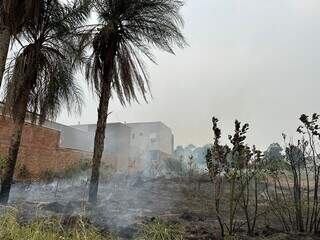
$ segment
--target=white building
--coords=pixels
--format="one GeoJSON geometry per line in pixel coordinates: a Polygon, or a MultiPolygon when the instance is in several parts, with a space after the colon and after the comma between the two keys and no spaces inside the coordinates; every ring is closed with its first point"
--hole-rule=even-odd
{"type": "MultiPolygon", "coordinates": [[[[114,157],[115,157],[118,162],[117,166],[118,170],[135,169],[143,170],[150,161],[159,160],[172,156],[174,148],[174,138],[171,129],[161,122],[144,122],[140,123],[131,123],[127,124],[121,123],[111,123],[107,124],[105,144],[105,153],[114,157]]],[[[82,131],[88,132],[88,136],[91,140],[92,144],[89,148],[93,148],[94,143],[92,138],[96,129],[96,124],[88,124],[86,125],[74,125],[72,127],[82,131]]]]}
{"type": "Polygon", "coordinates": [[[164,152],[162,153],[172,154],[174,149],[174,138],[171,129],[161,122],[147,122],[143,123],[130,123],[126,125],[131,128],[131,139],[130,143],[132,147],[136,147],[146,151],[150,151],[154,150],[164,152]]]}

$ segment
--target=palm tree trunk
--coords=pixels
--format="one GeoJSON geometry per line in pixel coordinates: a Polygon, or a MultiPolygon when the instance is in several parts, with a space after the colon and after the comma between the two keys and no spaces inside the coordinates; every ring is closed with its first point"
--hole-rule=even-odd
{"type": "Polygon", "coordinates": [[[99,171],[101,163],[101,160],[104,149],[105,133],[107,120],[108,110],[110,95],[110,82],[103,82],[103,89],[101,93],[101,96],[98,111],[98,118],[96,132],[95,134],[94,151],[92,163],[92,171],[89,192],[89,202],[94,203],[97,201],[97,197],[99,178],[99,171]]]}
{"type": "Polygon", "coordinates": [[[1,19],[0,20],[0,88],[1,88],[3,76],[5,69],[6,62],[7,58],[10,41],[10,32],[8,27],[4,25],[1,19]]]}
{"type": "Polygon", "coordinates": [[[106,59],[103,68],[103,79],[101,79],[102,83],[100,95],[100,99],[98,111],[98,115],[97,126],[95,134],[94,146],[94,150],[92,162],[92,170],[90,183],[89,190],[89,203],[97,203],[97,197],[99,181],[101,160],[104,149],[105,133],[107,121],[109,102],[111,95],[111,87],[112,69],[114,60],[115,52],[115,42],[111,40],[109,46],[105,49],[106,55],[105,53],[106,59]]]}
{"type": "Polygon", "coordinates": [[[8,202],[11,188],[14,172],[17,160],[20,145],[22,132],[26,115],[27,108],[28,96],[25,95],[21,97],[19,105],[13,120],[14,124],[13,133],[11,138],[11,142],[8,155],[7,162],[4,172],[4,175],[1,183],[0,200],[0,204],[7,204],[8,202]]]}
{"type": "Polygon", "coordinates": [[[24,87],[19,94],[19,98],[13,105],[12,115],[13,119],[14,126],[10,145],[3,178],[1,184],[0,199],[0,203],[4,204],[8,203],[12,182],[17,160],[21,139],[24,124],[27,112],[27,108],[30,94],[32,88],[37,78],[38,55],[38,51],[36,50],[35,58],[26,66],[30,66],[30,68],[26,68],[24,78],[22,80],[24,87]]]}

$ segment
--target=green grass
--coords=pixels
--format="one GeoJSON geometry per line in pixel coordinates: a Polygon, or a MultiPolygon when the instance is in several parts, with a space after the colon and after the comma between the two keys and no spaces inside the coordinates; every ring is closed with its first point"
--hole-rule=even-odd
{"type": "Polygon", "coordinates": [[[79,219],[72,227],[65,227],[60,224],[59,220],[55,220],[39,219],[34,221],[30,223],[24,224],[19,223],[17,219],[17,210],[11,209],[4,215],[0,217],[0,239],[3,240],[70,240],[115,240],[119,238],[111,234],[107,235],[103,235],[95,228],[87,224],[83,220],[79,219]]]}
{"type": "Polygon", "coordinates": [[[182,240],[183,238],[183,229],[181,225],[177,224],[171,224],[167,223],[162,220],[158,219],[155,219],[155,220],[147,224],[143,224],[140,232],[136,240],[182,240]]]}
{"type": "MultiPolygon", "coordinates": [[[[118,240],[119,238],[113,234],[103,234],[97,229],[91,225],[87,224],[85,220],[80,218],[75,222],[66,226],[62,225],[60,220],[56,218],[48,219],[41,218],[27,223],[23,223],[19,222],[19,214],[17,209],[9,209],[4,215],[0,216],[0,239],[3,240],[118,240]]],[[[183,240],[183,227],[179,224],[170,224],[158,218],[146,224],[142,224],[138,236],[133,239],[137,240],[183,240]]]]}

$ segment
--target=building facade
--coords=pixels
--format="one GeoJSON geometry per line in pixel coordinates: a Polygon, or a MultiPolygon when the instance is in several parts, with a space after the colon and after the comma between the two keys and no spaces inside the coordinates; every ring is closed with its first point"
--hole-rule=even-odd
{"type": "MultiPolygon", "coordinates": [[[[129,127],[124,124],[120,123],[108,123],[106,130],[106,138],[104,144],[104,154],[112,156],[116,161],[116,166],[117,170],[124,171],[128,168],[129,162],[130,137],[131,131],[129,127]]],[[[70,127],[87,133],[87,140],[90,142],[88,147],[93,151],[94,145],[94,137],[96,129],[96,124],[89,124],[85,125],[74,125],[70,127]]]]}
{"type": "MultiPolygon", "coordinates": [[[[122,123],[111,123],[107,124],[105,144],[105,148],[104,152],[114,157],[117,161],[117,169],[125,171],[127,170],[131,171],[143,170],[150,162],[160,160],[169,157],[173,154],[174,144],[174,138],[171,129],[161,122],[144,122],[140,123],[130,123],[126,124],[122,123]]],[[[93,138],[96,128],[96,124],[88,124],[86,125],[74,125],[70,127],[89,133],[87,135],[93,138]]],[[[93,148],[94,141],[92,140],[90,148],[93,148]]]]}
{"type": "Polygon", "coordinates": [[[132,147],[136,147],[146,151],[160,151],[169,154],[173,153],[174,144],[173,139],[173,135],[171,129],[161,122],[148,122],[144,123],[130,123],[126,125],[131,128],[131,137],[130,141],[132,147]]]}

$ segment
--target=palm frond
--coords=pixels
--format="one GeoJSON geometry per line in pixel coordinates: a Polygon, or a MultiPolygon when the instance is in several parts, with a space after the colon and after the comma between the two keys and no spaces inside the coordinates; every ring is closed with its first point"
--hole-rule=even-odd
{"type": "Polygon", "coordinates": [[[0,9],[2,9],[2,15],[3,21],[6,25],[10,27],[11,34],[15,37],[20,34],[23,29],[29,26],[36,24],[39,20],[40,14],[43,8],[43,0],[0,0],[0,9]]]}
{"type": "Polygon", "coordinates": [[[93,5],[95,10],[98,14],[100,25],[93,37],[91,41],[92,45],[93,53],[86,62],[86,77],[89,83],[95,91],[99,94],[102,81],[109,81],[121,104],[124,105],[133,101],[138,101],[137,90],[147,102],[147,93],[150,92],[149,81],[149,77],[143,59],[146,58],[155,63],[156,62],[151,50],[154,47],[168,52],[174,54],[174,46],[182,48],[187,44],[180,29],[183,25],[183,20],[179,12],[184,2],[180,0],[94,0],[93,5]],[[109,61],[106,57],[106,52],[111,42],[116,42],[114,50],[115,54],[111,72],[111,76],[105,76],[103,70],[104,64],[109,61]]]}
{"type": "Polygon", "coordinates": [[[47,119],[55,119],[60,110],[65,106],[69,112],[80,112],[82,103],[82,92],[75,80],[74,74],[75,74],[74,62],[76,43],[73,33],[86,19],[89,14],[90,8],[90,1],[86,0],[76,0],[70,5],[61,4],[59,0],[41,0],[42,6],[38,19],[34,24],[27,27],[23,33],[25,46],[20,50],[14,60],[10,63],[6,78],[7,81],[5,95],[5,111],[15,117],[15,109],[21,95],[28,94],[28,110],[33,113],[34,118],[40,113],[40,123],[42,123],[47,119]]]}

